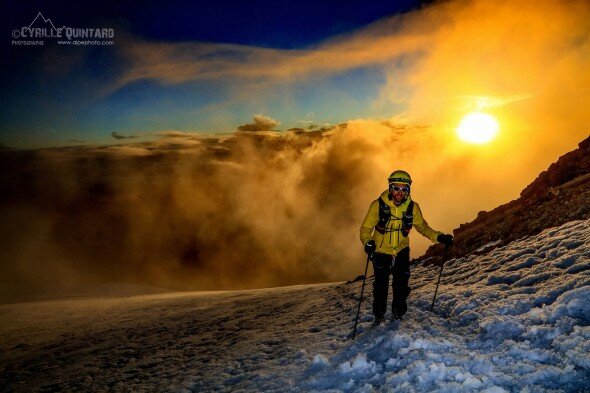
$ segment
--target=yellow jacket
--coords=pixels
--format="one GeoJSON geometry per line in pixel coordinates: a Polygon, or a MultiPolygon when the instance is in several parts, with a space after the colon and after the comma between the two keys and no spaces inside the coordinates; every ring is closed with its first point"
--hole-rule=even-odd
{"type": "MultiPolygon", "coordinates": [[[[402,223],[401,219],[408,206],[411,199],[409,195],[406,200],[400,206],[396,206],[389,198],[389,191],[385,190],[379,197],[391,208],[391,219],[387,224],[384,235],[373,229],[379,220],[379,201],[375,200],[372,202],[360,228],[360,239],[364,246],[371,239],[375,240],[376,246],[376,252],[395,255],[404,248],[409,246],[409,237],[404,237],[401,233],[401,229],[402,223]]],[[[424,219],[418,203],[414,201],[413,216],[413,228],[436,244],[438,235],[443,233],[438,231],[433,230],[424,219]]]]}

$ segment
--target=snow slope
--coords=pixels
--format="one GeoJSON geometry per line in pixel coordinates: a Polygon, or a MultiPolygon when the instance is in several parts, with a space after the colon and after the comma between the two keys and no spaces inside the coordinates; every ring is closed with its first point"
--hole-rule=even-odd
{"type": "MultiPolygon", "coordinates": [[[[370,284],[356,341],[350,341],[361,283],[312,285],[260,290],[214,293],[178,293],[120,298],[103,298],[0,305],[0,384],[4,391],[56,390],[95,391],[429,391],[590,391],[590,220],[568,223],[482,254],[450,261],[445,265],[434,313],[428,312],[438,269],[418,266],[412,270],[410,310],[404,321],[370,329],[370,284]]],[[[359,261],[359,271],[365,268],[359,261]]]]}
{"type": "Polygon", "coordinates": [[[590,220],[566,223],[562,227],[549,229],[536,236],[519,240],[483,255],[452,260],[445,265],[434,314],[428,313],[436,271],[413,270],[414,284],[410,312],[404,322],[376,328],[330,357],[318,355],[315,365],[308,370],[304,382],[306,389],[337,389],[348,391],[392,390],[397,392],[426,391],[480,391],[492,392],[515,391],[590,391],[590,235],[590,220]]]}

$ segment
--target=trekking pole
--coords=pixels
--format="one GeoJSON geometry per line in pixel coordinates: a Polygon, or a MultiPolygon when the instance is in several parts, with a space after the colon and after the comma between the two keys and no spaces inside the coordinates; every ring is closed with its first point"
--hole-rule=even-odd
{"type": "Polygon", "coordinates": [[[448,245],[445,245],[441,264],[437,282],[435,291],[430,310],[432,313],[437,293],[441,278],[445,260],[447,253],[448,245]]]}
{"type": "Polygon", "coordinates": [[[354,340],[356,333],[357,325],[362,301],[365,284],[368,268],[369,261],[371,257],[370,253],[367,257],[367,259],[365,271],[363,278],[363,283],[362,285],[360,298],[355,321],[354,330],[352,338],[352,340],[354,340]]]}

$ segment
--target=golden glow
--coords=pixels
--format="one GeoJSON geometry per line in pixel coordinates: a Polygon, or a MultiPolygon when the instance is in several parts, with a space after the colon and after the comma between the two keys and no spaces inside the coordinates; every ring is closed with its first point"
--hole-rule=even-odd
{"type": "Polygon", "coordinates": [[[466,142],[476,144],[484,144],[493,140],[497,135],[499,128],[498,123],[494,117],[488,114],[482,113],[472,113],[465,116],[461,121],[457,129],[457,134],[460,139],[466,142]]]}

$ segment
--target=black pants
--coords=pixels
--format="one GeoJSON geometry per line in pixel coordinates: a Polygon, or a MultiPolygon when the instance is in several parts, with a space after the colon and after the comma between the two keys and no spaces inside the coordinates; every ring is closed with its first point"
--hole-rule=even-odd
{"type": "Polygon", "coordinates": [[[379,253],[373,253],[374,282],[373,287],[373,312],[376,318],[381,318],[386,314],[389,280],[390,273],[393,275],[392,286],[393,293],[392,310],[393,315],[401,316],[405,314],[407,310],[406,300],[410,291],[408,284],[410,276],[409,263],[409,248],[407,247],[399,252],[395,258],[391,255],[379,253]]]}

